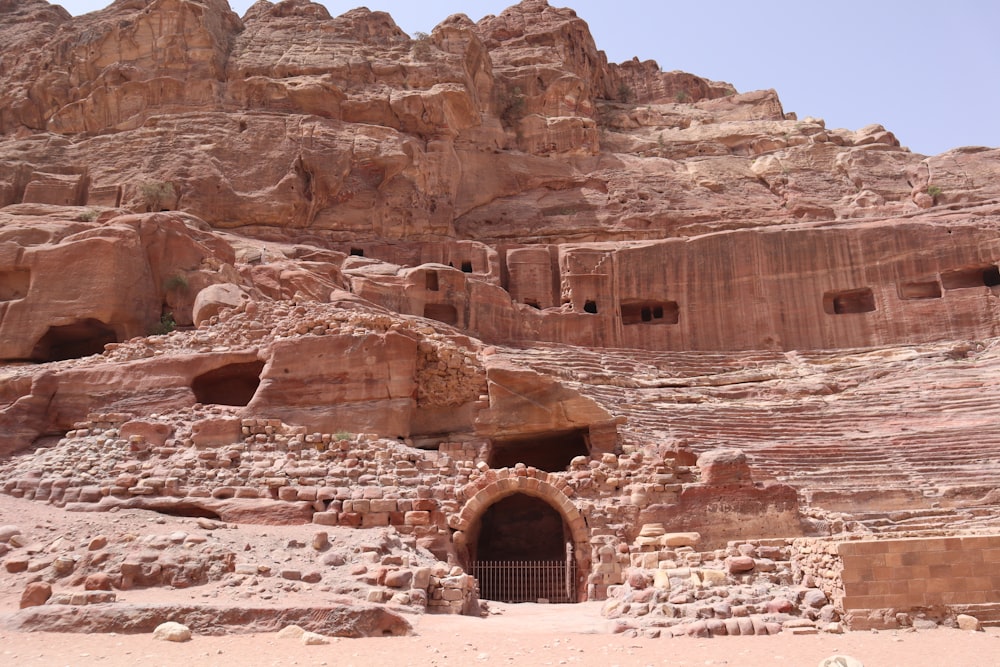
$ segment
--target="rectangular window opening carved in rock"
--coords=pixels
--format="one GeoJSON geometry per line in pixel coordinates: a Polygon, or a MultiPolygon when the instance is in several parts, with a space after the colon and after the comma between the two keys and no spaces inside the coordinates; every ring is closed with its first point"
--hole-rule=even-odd
{"type": "Polygon", "coordinates": [[[944,289],[949,290],[1000,286],[1000,270],[995,264],[941,272],[941,282],[944,289]]]}
{"type": "Polygon", "coordinates": [[[679,320],[679,307],[677,302],[671,301],[658,302],[650,301],[632,301],[621,304],[621,316],[623,324],[627,325],[640,324],[677,324],[679,320]]]}
{"type": "Polygon", "coordinates": [[[874,295],[871,288],[865,288],[826,292],[823,299],[824,311],[828,314],[834,315],[849,314],[857,314],[871,312],[876,310],[874,295]]]}
{"type": "Polygon", "coordinates": [[[898,284],[898,291],[900,299],[907,300],[938,299],[942,297],[942,291],[940,283],[936,280],[927,280],[925,281],[904,282],[898,284]]]}

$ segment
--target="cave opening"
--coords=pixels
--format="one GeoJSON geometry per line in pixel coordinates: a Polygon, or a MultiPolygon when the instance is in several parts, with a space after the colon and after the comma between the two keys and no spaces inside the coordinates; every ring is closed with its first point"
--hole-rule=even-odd
{"type": "Polygon", "coordinates": [[[119,342],[114,329],[97,319],[88,318],[70,324],[50,327],[34,346],[30,359],[35,362],[42,363],[80,358],[103,353],[106,344],[119,342]]]}
{"type": "Polygon", "coordinates": [[[260,384],[260,375],[264,367],[264,361],[230,364],[199,375],[192,382],[191,387],[197,402],[204,404],[239,406],[248,405],[260,384]]]}
{"type": "Polygon", "coordinates": [[[566,470],[575,456],[588,456],[587,429],[570,430],[495,440],[490,447],[487,463],[492,468],[514,467],[518,462],[548,472],[557,472],[566,470]]]}
{"type": "Polygon", "coordinates": [[[621,316],[623,324],[627,325],[640,324],[677,324],[679,320],[679,307],[677,302],[671,301],[658,302],[652,301],[635,301],[621,303],[621,316]]]}

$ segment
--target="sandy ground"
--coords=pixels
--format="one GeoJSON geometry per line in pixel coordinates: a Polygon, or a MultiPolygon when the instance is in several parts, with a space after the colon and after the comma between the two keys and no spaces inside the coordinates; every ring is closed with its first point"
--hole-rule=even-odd
{"type": "Polygon", "coordinates": [[[861,660],[866,667],[993,667],[1000,664],[1000,632],[995,627],[979,634],[946,629],[911,632],[850,633],[843,635],[749,637],[702,639],[648,639],[606,634],[597,603],[577,605],[491,605],[504,613],[483,619],[448,616],[412,616],[417,635],[403,638],[332,639],[328,646],[304,646],[298,641],[267,634],[196,637],[185,643],[160,642],[147,635],[81,635],[42,633],[13,633],[0,630],[0,665],[317,665],[370,667],[404,665],[589,665],[606,667],[640,665],[730,665],[748,667],[781,665],[811,666],[834,654],[846,654],[861,660]]]}

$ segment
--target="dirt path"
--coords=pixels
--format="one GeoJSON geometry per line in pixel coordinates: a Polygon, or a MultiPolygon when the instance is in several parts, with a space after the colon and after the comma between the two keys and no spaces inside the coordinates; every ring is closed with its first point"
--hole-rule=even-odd
{"type": "Polygon", "coordinates": [[[993,667],[1000,663],[1000,632],[970,633],[946,629],[915,632],[850,633],[841,635],[750,637],[703,639],[648,639],[606,634],[597,603],[578,605],[494,605],[504,613],[484,619],[449,616],[411,617],[418,634],[412,637],[372,639],[332,639],[328,646],[305,646],[297,641],[266,634],[196,637],[183,645],[156,641],[149,635],[86,635],[0,632],[0,665],[199,665],[220,664],[264,666],[317,665],[372,667],[407,665],[578,665],[607,667],[633,665],[730,665],[748,667],[783,665],[811,667],[832,654],[847,654],[862,660],[866,667],[993,667]]]}

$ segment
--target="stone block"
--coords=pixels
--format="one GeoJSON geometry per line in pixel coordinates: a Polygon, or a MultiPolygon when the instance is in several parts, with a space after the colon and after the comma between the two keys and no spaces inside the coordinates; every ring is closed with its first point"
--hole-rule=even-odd
{"type": "Polygon", "coordinates": [[[313,523],[318,525],[333,526],[340,525],[338,512],[329,511],[325,512],[317,512],[313,514],[313,523]]]}
{"type": "Polygon", "coordinates": [[[390,499],[374,499],[370,501],[370,511],[375,513],[384,512],[393,512],[397,511],[397,504],[396,500],[390,499]]]}
{"type": "Polygon", "coordinates": [[[428,526],[431,522],[430,512],[424,511],[407,511],[404,520],[405,525],[414,526],[428,526]]]}

